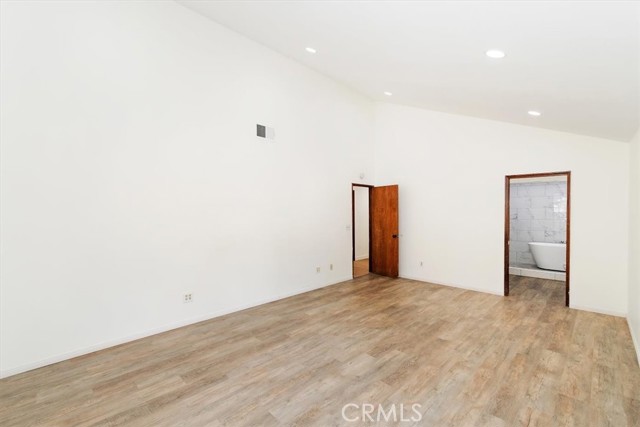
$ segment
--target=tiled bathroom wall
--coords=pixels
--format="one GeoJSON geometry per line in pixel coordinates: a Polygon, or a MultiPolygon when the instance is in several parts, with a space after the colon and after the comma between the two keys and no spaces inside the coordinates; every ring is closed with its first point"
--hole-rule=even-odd
{"type": "Polygon", "coordinates": [[[510,187],[510,265],[525,267],[535,264],[527,242],[546,242],[555,243],[566,242],[566,209],[567,203],[566,182],[537,182],[519,183],[512,181],[510,187]]]}

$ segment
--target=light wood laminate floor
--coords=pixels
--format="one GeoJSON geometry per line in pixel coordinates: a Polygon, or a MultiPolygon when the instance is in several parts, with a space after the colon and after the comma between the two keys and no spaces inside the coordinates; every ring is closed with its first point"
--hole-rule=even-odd
{"type": "MultiPolygon", "coordinates": [[[[13,426],[329,426],[388,425],[445,426],[638,426],[640,418],[640,374],[625,319],[569,309],[562,306],[563,283],[513,276],[510,298],[402,279],[391,279],[368,275],[361,278],[207,321],[11,377],[0,381],[0,426],[13,426]],[[420,403],[422,419],[418,422],[345,422],[341,410],[347,403],[384,405],[420,403]]],[[[349,418],[357,416],[355,411],[345,412],[349,418]]]]}

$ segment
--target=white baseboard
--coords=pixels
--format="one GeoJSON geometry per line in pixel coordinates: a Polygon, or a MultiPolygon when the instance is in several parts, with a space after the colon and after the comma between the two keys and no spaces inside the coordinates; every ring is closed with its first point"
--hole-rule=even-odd
{"type": "MultiPolygon", "coordinates": [[[[443,283],[422,278],[415,277],[407,275],[402,275],[401,278],[419,281],[444,286],[458,288],[501,296],[503,296],[503,292],[494,292],[483,289],[449,283],[443,283]]],[[[582,306],[578,306],[571,304],[569,308],[602,314],[626,318],[628,313],[600,309],[591,307],[582,306]]],[[[636,342],[634,342],[640,359],[640,350],[636,342]]]]}
{"type": "Polygon", "coordinates": [[[575,305],[571,303],[569,308],[574,309],[591,312],[601,314],[613,316],[627,318],[627,312],[621,312],[591,307],[579,305],[575,305]]]}
{"type": "MultiPolygon", "coordinates": [[[[305,287],[299,290],[285,293],[269,298],[262,299],[246,304],[169,324],[117,339],[111,340],[80,349],[68,352],[16,367],[0,371],[0,378],[4,378],[80,356],[84,355],[143,338],[211,319],[293,296],[298,295],[346,281],[352,280],[352,276],[347,276],[325,284],[305,287]]],[[[502,296],[502,292],[493,292],[477,288],[448,283],[441,283],[423,278],[402,275],[401,278],[413,280],[445,286],[502,296]]],[[[569,308],[626,318],[626,313],[617,312],[589,307],[573,305],[569,308]]],[[[639,331],[635,331],[627,318],[627,320],[638,359],[640,365],[640,336],[636,335],[639,331]]]]}
{"type": "Polygon", "coordinates": [[[355,258],[358,262],[358,260],[368,259],[369,257],[369,255],[367,254],[363,254],[365,255],[360,255],[355,258]]]}
{"type": "Polygon", "coordinates": [[[407,279],[444,286],[474,291],[484,293],[501,296],[503,296],[503,292],[497,292],[491,291],[484,289],[465,286],[449,283],[443,283],[423,278],[421,278],[405,275],[400,275],[401,278],[407,279]]]}
{"type": "Polygon", "coordinates": [[[640,365],[640,336],[636,334],[640,332],[640,331],[635,331],[633,327],[631,321],[630,323],[629,318],[627,318],[627,321],[630,332],[632,339],[633,344],[636,352],[636,357],[639,367],[640,365]]]}
{"type": "Polygon", "coordinates": [[[246,304],[191,318],[141,332],[116,339],[107,341],[72,351],[46,358],[35,362],[29,363],[11,369],[0,370],[0,379],[77,357],[150,336],[211,319],[232,313],[261,305],[293,296],[298,295],[346,281],[352,280],[352,276],[347,276],[325,284],[308,286],[296,291],[289,292],[272,297],[259,300],[246,304]]]}

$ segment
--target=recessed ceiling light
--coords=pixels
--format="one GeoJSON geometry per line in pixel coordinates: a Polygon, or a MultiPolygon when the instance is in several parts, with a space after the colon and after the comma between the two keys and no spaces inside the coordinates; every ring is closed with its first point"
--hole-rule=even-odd
{"type": "Polygon", "coordinates": [[[386,92],[385,90],[384,95],[388,96],[392,96],[392,93],[387,91],[386,92]]]}
{"type": "Polygon", "coordinates": [[[496,59],[504,58],[506,56],[504,52],[500,50],[492,49],[487,51],[486,52],[486,56],[496,59]]]}
{"type": "Polygon", "coordinates": [[[531,110],[527,112],[529,113],[528,114],[532,116],[539,117],[537,116],[541,116],[541,113],[538,111],[531,110]]]}
{"type": "Polygon", "coordinates": [[[317,52],[316,49],[315,49],[311,47],[306,47],[305,50],[310,53],[315,54],[317,52]]]}

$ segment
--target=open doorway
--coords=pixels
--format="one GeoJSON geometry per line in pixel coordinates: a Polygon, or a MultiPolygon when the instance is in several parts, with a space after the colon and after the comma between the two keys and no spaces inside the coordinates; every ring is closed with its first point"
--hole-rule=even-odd
{"type": "Polygon", "coordinates": [[[399,208],[399,192],[398,185],[388,185],[375,187],[363,184],[352,184],[352,251],[353,273],[354,277],[371,273],[392,278],[398,277],[399,271],[399,208]]]}
{"type": "Polygon", "coordinates": [[[523,284],[534,283],[543,287],[551,296],[556,295],[561,299],[564,295],[564,303],[568,308],[570,295],[570,251],[571,171],[514,175],[505,176],[505,218],[504,241],[504,296],[510,295],[512,283],[523,284]]]}
{"type": "Polygon", "coordinates": [[[371,245],[370,210],[370,190],[371,186],[360,184],[352,184],[352,266],[354,278],[363,276],[369,274],[370,270],[370,249],[371,245]]]}

